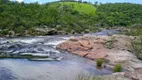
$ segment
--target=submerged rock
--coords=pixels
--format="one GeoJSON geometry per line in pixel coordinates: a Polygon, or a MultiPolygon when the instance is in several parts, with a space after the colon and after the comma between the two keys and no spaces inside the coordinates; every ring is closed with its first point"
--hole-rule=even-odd
{"type": "Polygon", "coordinates": [[[60,57],[56,58],[32,58],[28,60],[35,61],[59,61],[63,59],[63,57],[60,57]]]}
{"type": "MultiPolygon", "coordinates": [[[[1,42],[3,43],[0,45],[0,58],[24,58],[28,59],[33,58],[51,58],[59,60],[57,58],[61,56],[59,55],[55,55],[59,52],[54,52],[56,51],[51,45],[51,44],[46,45],[42,44],[37,44],[41,42],[36,42],[36,41],[33,43],[25,43],[23,39],[23,41],[19,39],[12,39],[8,40],[8,39],[5,41],[0,41],[1,42]]],[[[29,42],[31,42],[30,39],[29,42]]],[[[60,61],[60,58],[59,59],[60,61]]]]}

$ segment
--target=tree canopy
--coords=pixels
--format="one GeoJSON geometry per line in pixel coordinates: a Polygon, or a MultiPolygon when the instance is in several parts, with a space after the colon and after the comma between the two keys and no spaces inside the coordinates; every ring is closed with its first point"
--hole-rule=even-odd
{"type": "MultiPolygon", "coordinates": [[[[48,3],[45,4],[31,3],[28,4],[23,2],[21,3],[15,2],[11,2],[8,0],[0,0],[0,31],[11,30],[15,31],[16,32],[22,32],[17,30],[25,30],[25,29],[41,27],[55,28],[59,25],[61,26],[60,29],[67,32],[71,32],[73,30],[79,33],[85,30],[85,29],[89,29],[91,31],[95,31],[97,26],[101,27],[105,27],[122,26],[130,26],[136,24],[142,24],[142,5],[138,4],[124,3],[117,3],[111,4],[113,3],[102,4],[94,4],[94,5],[97,9],[92,17],[92,14],[87,14],[74,9],[73,8],[74,3],[72,6],[64,4],[65,5],[62,5],[58,2],[48,3]],[[54,5],[56,3],[56,6],[51,6],[49,5],[54,5]]],[[[80,5],[81,3],[79,3],[77,4],[80,5]]],[[[82,3],[83,4],[85,4],[86,3],[82,3]]],[[[76,3],[78,2],[73,2],[76,3]]],[[[92,5],[93,5],[93,4],[89,4],[92,5]]]]}

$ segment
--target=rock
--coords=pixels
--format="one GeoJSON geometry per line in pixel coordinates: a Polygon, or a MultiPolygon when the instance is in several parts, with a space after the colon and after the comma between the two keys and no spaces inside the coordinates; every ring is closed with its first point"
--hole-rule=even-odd
{"type": "Polygon", "coordinates": [[[116,41],[113,46],[113,47],[124,50],[130,50],[131,42],[133,38],[133,37],[128,36],[124,35],[119,35],[121,36],[119,36],[115,35],[111,37],[114,37],[116,41]]]}
{"type": "Polygon", "coordinates": [[[82,47],[78,42],[66,41],[68,42],[64,42],[58,45],[57,44],[57,49],[60,49],[65,50],[70,52],[79,51],[87,51],[89,49],[84,47],[82,47]]]}
{"type": "Polygon", "coordinates": [[[78,42],[82,47],[91,48],[92,48],[90,44],[92,44],[87,40],[78,40],[78,42]]]}
{"type": "Polygon", "coordinates": [[[84,32],[84,33],[88,33],[91,32],[89,29],[85,29],[84,32]]]}
{"type": "Polygon", "coordinates": [[[130,79],[124,76],[125,72],[117,72],[119,73],[115,73],[108,75],[100,76],[103,77],[104,80],[130,80],[130,79]]]}
{"type": "Polygon", "coordinates": [[[121,63],[126,70],[132,71],[136,68],[142,67],[142,61],[141,61],[132,53],[126,50],[112,49],[110,50],[108,50],[107,54],[109,55],[105,58],[108,62],[109,60],[109,63],[114,65],[120,63],[121,63]]]}
{"type": "Polygon", "coordinates": [[[49,35],[57,35],[58,33],[59,32],[55,29],[51,29],[47,31],[46,34],[49,35]]]}
{"type": "Polygon", "coordinates": [[[133,71],[137,68],[138,68],[142,67],[142,61],[140,61],[131,51],[130,53],[131,49],[130,47],[131,43],[131,42],[134,37],[123,35],[114,35],[110,36],[84,36],[76,38],[73,38],[69,40],[59,44],[57,47],[59,49],[68,51],[74,54],[81,55],[79,56],[85,57],[91,59],[102,59],[106,60],[109,64],[115,65],[119,63],[121,63],[124,69],[131,71],[133,71]],[[111,44],[112,48],[105,47],[107,46],[105,45],[109,42],[108,41],[112,42],[108,44],[111,44]]]}
{"type": "Polygon", "coordinates": [[[55,61],[57,59],[49,58],[32,58],[28,60],[35,61],[55,61]]]}
{"type": "Polygon", "coordinates": [[[57,46],[58,49],[65,50],[71,52],[71,53],[79,55],[85,57],[92,59],[98,59],[102,58],[101,59],[106,57],[107,55],[107,50],[103,45],[105,42],[105,40],[101,40],[101,38],[97,37],[98,38],[94,37],[96,38],[92,37],[81,37],[79,38],[71,39],[68,41],[62,43],[57,46]]]}
{"type": "Polygon", "coordinates": [[[97,50],[92,50],[87,54],[89,55],[84,56],[90,59],[106,59],[104,58],[108,56],[107,53],[106,49],[95,49],[97,50]]]}
{"type": "Polygon", "coordinates": [[[125,73],[124,76],[127,77],[132,80],[142,80],[142,68],[139,68],[135,70],[136,71],[130,72],[130,71],[125,73]]]}
{"type": "Polygon", "coordinates": [[[83,57],[84,57],[90,52],[86,51],[73,51],[72,53],[79,55],[83,57]]]}
{"type": "Polygon", "coordinates": [[[44,57],[42,58],[46,57],[49,57],[50,55],[51,54],[47,54],[37,53],[23,53],[19,54],[22,56],[26,56],[39,57],[44,57]]]}
{"type": "Polygon", "coordinates": [[[136,56],[132,54],[132,53],[125,50],[126,51],[122,51],[117,49],[111,49],[110,51],[109,49],[107,53],[108,55],[106,59],[107,59],[111,62],[109,63],[120,63],[130,61],[132,59],[136,59],[136,56]]]}
{"type": "Polygon", "coordinates": [[[14,37],[15,36],[15,32],[11,30],[9,32],[9,36],[12,37],[14,37]]]}
{"type": "Polygon", "coordinates": [[[73,30],[72,29],[71,34],[76,34],[76,32],[77,31],[73,30]]]}

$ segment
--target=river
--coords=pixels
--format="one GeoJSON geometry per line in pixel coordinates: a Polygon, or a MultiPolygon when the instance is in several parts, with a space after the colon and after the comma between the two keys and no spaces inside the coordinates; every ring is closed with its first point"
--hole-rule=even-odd
{"type": "MultiPolygon", "coordinates": [[[[93,75],[102,75],[111,74],[112,72],[109,68],[97,69],[94,61],[75,55],[64,51],[61,51],[61,52],[56,49],[56,45],[72,37],[79,37],[77,36],[39,36],[35,37],[28,37],[8,38],[0,38],[0,58],[1,56],[0,63],[0,80],[77,80],[77,77],[80,75],[86,74],[93,75]]],[[[90,34],[85,34],[88,35],[98,35],[101,33],[99,32],[100,33],[90,34]]]]}

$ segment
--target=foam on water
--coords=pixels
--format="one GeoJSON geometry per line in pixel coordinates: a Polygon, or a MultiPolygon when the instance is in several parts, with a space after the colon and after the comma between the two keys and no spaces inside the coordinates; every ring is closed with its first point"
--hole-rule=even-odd
{"type": "Polygon", "coordinates": [[[31,39],[11,39],[8,41],[15,42],[21,42],[30,44],[33,43],[41,41],[43,41],[43,39],[35,38],[31,39]]]}

